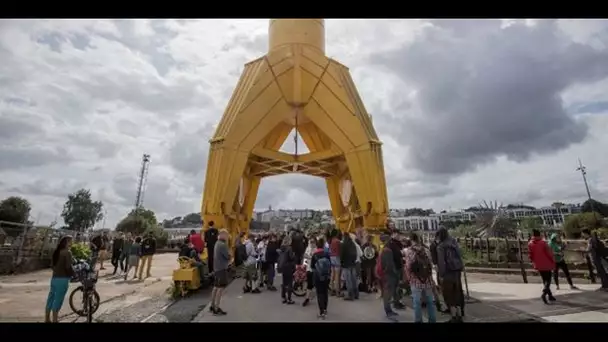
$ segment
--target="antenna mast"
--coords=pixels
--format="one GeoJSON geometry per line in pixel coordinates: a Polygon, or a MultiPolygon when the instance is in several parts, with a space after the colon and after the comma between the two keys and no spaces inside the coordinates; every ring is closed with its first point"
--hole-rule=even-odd
{"type": "Polygon", "coordinates": [[[147,178],[150,160],[150,154],[143,154],[141,168],[138,181],[138,185],[135,204],[135,209],[141,208],[143,205],[145,189],[147,178]]]}

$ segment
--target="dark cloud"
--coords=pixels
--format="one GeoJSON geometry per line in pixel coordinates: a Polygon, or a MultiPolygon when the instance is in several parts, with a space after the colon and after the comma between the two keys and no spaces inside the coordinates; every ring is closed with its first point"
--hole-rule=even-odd
{"type": "Polygon", "coordinates": [[[63,147],[53,147],[49,146],[45,147],[22,147],[0,146],[0,170],[18,169],[32,167],[44,166],[52,164],[67,163],[73,161],[73,159],[63,147]]]}
{"type": "Polygon", "coordinates": [[[473,169],[477,166],[492,161],[503,154],[512,160],[523,161],[535,153],[541,154],[560,150],[583,140],[587,133],[587,127],[570,117],[564,109],[560,95],[567,87],[576,83],[595,82],[608,76],[608,49],[600,50],[573,42],[564,36],[553,21],[539,21],[536,26],[526,26],[521,21],[502,29],[500,20],[442,20],[433,22],[434,26],[424,28],[414,41],[390,53],[372,56],[372,60],[391,70],[415,91],[415,100],[407,101],[404,88],[399,95],[394,97],[395,110],[399,115],[392,118],[401,131],[393,130],[399,141],[410,147],[411,161],[421,171],[433,174],[459,174],[473,169]]]}

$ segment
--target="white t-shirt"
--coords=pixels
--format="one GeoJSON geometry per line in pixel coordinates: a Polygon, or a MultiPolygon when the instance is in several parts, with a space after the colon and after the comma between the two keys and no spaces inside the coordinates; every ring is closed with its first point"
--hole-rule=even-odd
{"type": "Polygon", "coordinates": [[[362,258],[363,254],[362,250],[358,243],[355,242],[357,256],[356,257],[356,263],[360,263],[362,258]]]}
{"type": "Polygon", "coordinates": [[[303,261],[306,266],[307,273],[312,271],[311,264],[312,255],[313,255],[315,249],[310,245],[308,245],[305,251],[303,261]]]}

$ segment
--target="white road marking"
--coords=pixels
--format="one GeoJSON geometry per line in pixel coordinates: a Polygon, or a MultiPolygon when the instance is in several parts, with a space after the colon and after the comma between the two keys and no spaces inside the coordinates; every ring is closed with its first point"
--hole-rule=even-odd
{"type": "Polygon", "coordinates": [[[160,309],[156,311],[147,317],[140,321],[140,323],[144,323],[148,321],[157,314],[164,311],[173,303],[170,303],[164,306],[160,309]]]}

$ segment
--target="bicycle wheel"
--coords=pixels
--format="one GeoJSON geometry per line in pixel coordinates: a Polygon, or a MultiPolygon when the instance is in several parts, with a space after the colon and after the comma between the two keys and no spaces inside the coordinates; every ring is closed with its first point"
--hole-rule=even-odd
{"type": "MultiPolygon", "coordinates": [[[[89,307],[88,303],[86,301],[86,296],[87,294],[85,289],[83,286],[79,286],[71,292],[69,299],[69,304],[72,311],[76,314],[82,317],[87,316],[89,307]],[[76,296],[82,296],[81,300],[76,296]],[[75,305],[78,303],[80,305],[75,305]]],[[[92,313],[94,313],[98,310],[100,303],[100,297],[96,290],[92,289],[94,290],[90,290],[91,294],[91,298],[90,305],[92,309],[92,313]]]]}
{"type": "Polygon", "coordinates": [[[87,323],[92,323],[93,321],[93,312],[97,310],[95,310],[93,300],[94,302],[94,293],[96,293],[97,292],[90,291],[87,296],[85,301],[85,305],[87,309],[87,323]]]}
{"type": "Polygon", "coordinates": [[[293,285],[293,294],[298,297],[302,297],[306,295],[307,290],[306,281],[301,281],[303,282],[294,282],[293,285]]]}

